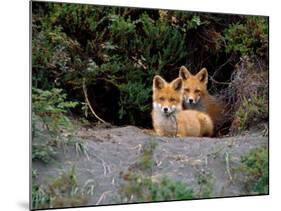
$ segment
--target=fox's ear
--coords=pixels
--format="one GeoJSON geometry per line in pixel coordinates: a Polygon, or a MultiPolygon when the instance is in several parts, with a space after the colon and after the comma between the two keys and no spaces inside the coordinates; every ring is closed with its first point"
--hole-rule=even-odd
{"type": "Polygon", "coordinates": [[[153,82],[153,89],[161,89],[165,86],[166,82],[161,76],[157,75],[155,77],[154,75],[153,82]]]}
{"type": "Polygon", "coordinates": [[[196,76],[200,81],[201,82],[205,84],[209,83],[208,82],[208,72],[206,68],[202,68],[196,75],[196,76]]]}
{"type": "Polygon", "coordinates": [[[187,80],[187,79],[191,74],[188,69],[184,66],[181,66],[179,72],[179,78],[180,76],[183,80],[187,80]]]}
{"type": "Polygon", "coordinates": [[[181,78],[178,78],[176,79],[171,82],[172,86],[176,91],[180,91],[182,89],[183,83],[183,82],[181,78]]]}

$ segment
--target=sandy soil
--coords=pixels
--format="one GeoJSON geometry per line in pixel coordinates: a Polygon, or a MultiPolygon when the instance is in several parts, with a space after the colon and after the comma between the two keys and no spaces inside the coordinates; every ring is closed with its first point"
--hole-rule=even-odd
{"type": "Polygon", "coordinates": [[[50,181],[62,172],[75,166],[78,182],[82,185],[91,180],[94,184],[94,193],[88,203],[89,205],[110,204],[121,203],[119,191],[123,180],[121,175],[134,165],[140,156],[144,145],[152,141],[158,142],[153,155],[155,163],[151,175],[155,181],[164,176],[187,183],[192,188],[196,191],[199,191],[198,176],[206,174],[213,184],[213,196],[216,197],[246,195],[244,176],[236,173],[234,170],[240,164],[240,157],[254,148],[261,147],[268,148],[268,137],[264,137],[258,134],[253,134],[241,136],[220,138],[169,138],[153,136],[145,131],[133,126],[106,129],[102,128],[98,129],[85,128],[81,127],[75,134],[75,138],[83,140],[88,150],[88,156],[79,156],[74,149],[63,149],[55,162],[47,165],[38,162],[34,162],[32,167],[37,170],[40,182],[45,183],[50,181]]]}

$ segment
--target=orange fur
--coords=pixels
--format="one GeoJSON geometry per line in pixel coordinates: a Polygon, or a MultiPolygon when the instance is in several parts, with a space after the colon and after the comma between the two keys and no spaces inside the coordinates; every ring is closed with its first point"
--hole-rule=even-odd
{"type": "Polygon", "coordinates": [[[182,110],[183,86],[183,82],[181,78],[177,78],[170,83],[167,83],[164,79],[157,75],[153,78],[153,107],[152,114],[153,126],[156,133],[161,136],[178,136],[182,137],[189,136],[211,136],[213,133],[213,123],[210,117],[206,114],[202,112],[190,110],[182,110]]]}
{"type": "Polygon", "coordinates": [[[183,80],[184,93],[183,96],[184,97],[183,104],[184,109],[188,109],[200,111],[205,112],[210,116],[214,123],[215,124],[217,124],[222,117],[222,110],[223,110],[221,105],[214,97],[209,94],[207,89],[208,77],[208,73],[206,68],[201,69],[196,75],[192,75],[188,70],[186,67],[182,66],[179,71],[179,75],[183,80]]]}

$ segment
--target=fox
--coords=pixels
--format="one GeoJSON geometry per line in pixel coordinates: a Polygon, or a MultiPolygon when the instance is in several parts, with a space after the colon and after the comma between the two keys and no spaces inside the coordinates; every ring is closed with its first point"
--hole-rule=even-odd
{"type": "Polygon", "coordinates": [[[157,135],[162,136],[182,137],[191,136],[196,137],[209,136],[213,136],[213,123],[211,119],[208,115],[203,112],[192,110],[183,110],[182,103],[183,105],[183,80],[179,77],[175,79],[169,83],[164,80],[161,76],[155,75],[153,79],[153,89],[152,87],[153,94],[152,99],[153,97],[152,119],[153,127],[157,135]]]}
{"type": "Polygon", "coordinates": [[[218,125],[222,118],[223,107],[221,103],[213,96],[209,94],[207,89],[208,79],[208,72],[206,68],[202,68],[198,73],[194,75],[190,73],[190,72],[185,66],[181,66],[179,72],[179,76],[183,81],[183,87],[184,91],[183,98],[183,109],[191,110],[195,110],[207,113],[211,118],[214,124],[214,125],[218,125]]]}

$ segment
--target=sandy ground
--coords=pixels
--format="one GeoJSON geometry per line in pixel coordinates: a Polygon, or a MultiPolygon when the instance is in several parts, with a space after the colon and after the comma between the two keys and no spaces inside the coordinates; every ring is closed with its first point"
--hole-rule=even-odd
{"type": "Polygon", "coordinates": [[[50,181],[58,175],[74,166],[79,184],[83,185],[86,181],[94,183],[94,193],[88,202],[89,205],[110,204],[121,203],[119,191],[123,180],[121,175],[134,165],[141,155],[142,151],[144,145],[152,141],[157,143],[153,156],[155,163],[151,173],[155,181],[165,176],[187,183],[195,191],[199,191],[198,176],[207,175],[207,179],[213,184],[212,192],[212,196],[217,197],[247,195],[245,188],[245,181],[243,175],[236,173],[234,169],[239,166],[241,156],[246,154],[249,150],[260,147],[268,148],[268,137],[264,137],[258,134],[220,138],[170,138],[153,136],[145,131],[133,126],[127,126],[111,129],[94,129],[81,127],[75,134],[75,138],[83,140],[88,152],[88,156],[79,156],[74,149],[66,149],[62,150],[56,162],[45,165],[38,162],[33,162],[33,169],[37,169],[40,183],[45,183],[50,181]]]}

